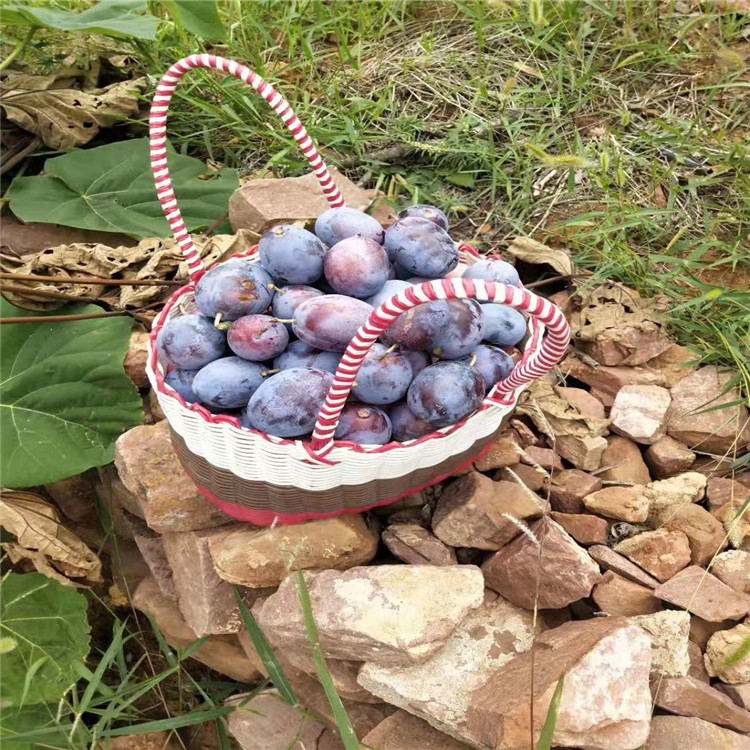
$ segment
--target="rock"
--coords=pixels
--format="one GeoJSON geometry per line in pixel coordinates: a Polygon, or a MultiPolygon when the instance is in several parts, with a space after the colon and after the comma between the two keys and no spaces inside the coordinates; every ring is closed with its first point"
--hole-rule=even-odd
{"type": "Polygon", "coordinates": [[[632,617],[632,622],[642,628],[651,638],[652,654],[651,675],[680,677],[688,674],[691,662],[689,649],[691,644],[689,640],[690,616],[687,612],[676,610],[666,610],[632,617]]]}
{"type": "Polygon", "coordinates": [[[694,717],[666,716],[653,716],[648,740],[641,750],[711,750],[750,750],[750,739],[739,734],[694,717]]]}
{"type": "Polygon", "coordinates": [[[458,564],[454,550],[446,545],[422,526],[415,524],[396,523],[389,526],[382,534],[383,541],[387,548],[399,559],[409,564],[452,565],[458,564]]]}
{"type": "Polygon", "coordinates": [[[114,463],[98,468],[98,480],[95,484],[95,489],[98,499],[112,510],[114,516],[124,510],[128,513],[145,520],[145,514],[142,503],[137,496],[126,487],[120,478],[114,463]]]}
{"type": "Polygon", "coordinates": [[[715,476],[716,477],[725,477],[734,472],[733,459],[727,457],[697,456],[690,470],[703,474],[707,477],[715,476]]]}
{"type": "Polygon", "coordinates": [[[687,504],[676,507],[671,506],[662,513],[662,527],[674,531],[680,531],[687,536],[691,552],[691,562],[696,565],[704,566],[720,551],[726,548],[727,544],[723,525],[703,507],[695,504],[687,504]]]}
{"type": "Polygon", "coordinates": [[[647,362],[647,366],[663,374],[666,380],[666,387],[671,388],[696,370],[697,366],[693,364],[696,360],[696,354],[686,347],[678,345],[674,345],[668,349],[647,362]]]}
{"type": "MultiPolygon", "coordinates": [[[[161,591],[155,579],[148,577],[142,580],[133,596],[132,603],[135,608],[152,616],[168,643],[174,647],[184,650],[198,639],[197,634],[188,625],[173,598],[165,596],[161,591]]],[[[211,636],[196,650],[191,653],[191,657],[218,672],[240,682],[251,684],[260,680],[261,674],[247,657],[236,637],[227,635],[211,636]]]]}
{"type": "Polygon", "coordinates": [[[532,615],[488,591],[483,605],[473,611],[461,622],[445,644],[436,654],[422,664],[397,667],[386,667],[366,662],[359,675],[359,681],[362,686],[385,701],[421,717],[438,729],[460,740],[475,742],[466,725],[466,715],[472,694],[486,682],[494,672],[517,655],[526,651],[531,647],[535,632],[532,615]]]}
{"type": "Polygon", "coordinates": [[[687,471],[694,463],[696,455],[683,444],[668,435],[665,435],[648,447],[645,453],[645,461],[654,477],[658,479],[665,479],[687,471]]]}
{"type": "Polygon", "coordinates": [[[641,385],[629,385],[620,389],[616,395],[610,414],[610,428],[613,432],[629,438],[640,444],[651,445],[666,434],[666,422],[671,403],[671,397],[668,390],[659,386],[641,385]]]}
{"type": "Polygon", "coordinates": [[[679,531],[672,531],[664,529],[659,529],[652,532],[646,532],[620,542],[614,549],[625,556],[662,582],[667,581],[690,563],[691,553],[688,539],[685,534],[679,531]]]}
{"type": "Polygon", "coordinates": [[[233,587],[217,575],[209,549],[209,542],[212,530],[164,534],[163,538],[166,555],[173,573],[174,587],[178,597],[180,610],[191,628],[200,636],[211,634],[236,633],[240,630],[242,621],[235,599],[233,587]]]}
{"type": "MultiPolygon", "coordinates": [[[[441,647],[460,621],[483,602],[483,582],[480,570],[473,566],[384,565],[354,568],[344,572],[329,570],[305,574],[310,593],[310,597],[324,655],[334,658],[372,661],[384,665],[411,664],[425,660],[441,647]]],[[[271,637],[288,646],[299,647],[307,643],[307,636],[297,596],[296,576],[290,576],[264,603],[258,615],[260,625],[271,637]]]]}
{"type": "Polygon", "coordinates": [[[510,426],[517,437],[519,441],[520,446],[524,448],[533,445],[537,445],[540,443],[540,439],[534,431],[529,427],[527,423],[517,418],[511,418],[509,422],[510,426]]]}
{"type": "Polygon", "coordinates": [[[488,586],[517,606],[530,610],[534,609],[537,589],[538,595],[537,605],[539,609],[560,608],[589,595],[593,586],[601,577],[598,567],[581,547],[557,523],[546,517],[530,525],[531,535],[522,534],[495,553],[481,566],[488,586]]]}
{"type": "Polygon", "coordinates": [[[349,514],[344,516],[300,524],[261,529],[244,524],[233,524],[208,536],[208,546],[213,564],[219,577],[228,582],[252,588],[277,587],[292,569],[345,569],[367,563],[374,557],[378,543],[378,535],[367,527],[363,515],[349,514]]]}
{"type": "Polygon", "coordinates": [[[152,422],[155,423],[166,419],[166,415],[164,413],[158,400],[155,390],[149,390],[147,399],[148,409],[152,422]]]}
{"type": "Polygon", "coordinates": [[[242,750],[286,750],[300,745],[308,750],[317,750],[318,742],[326,727],[311,717],[288,705],[275,690],[267,690],[252,696],[244,694],[234,696],[225,703],[238,707],[227,718],[229,734],[233,737],[242,750]]]}
{"type": "Polygon", "coordinates": [[[717,477],[711,477],[707,479],[706,494],[708,502],[708,509],[713,512],[728,503],[741,507],[747,500],[750,495],[750,490],[746,487],[735,480],[717,477]]]}
{"type": "Polygon", "coordinates": [[[717,555],[710,568],[713,575],[739,593],[750,596],[750,552],[739,550],[730,550],[717,555]]]}
{"type": "Polygon", "coordinates": [[[115,446],[115,463],[126,488],[136,496],[140,505],[140,512],[135,514],[142,516],[153,530],[161,533],[213,528],[227,523],[230,519],[200,493],[183,469],[172,448],[167,421],[151,426],[138,426],[119,436],[115,446]]]}
{"type": "Polygon", "coordinates": [[[589,548],[589,554],[600,566],[606,570],[610,570],[630,580],[653,589],[659,585],[659,581],[644,571],[625,557],[605,546],[596,545],[589,548]]]}
{"type": "Polygon", "coordinates": [[[628,438],[617,435],[613,435],[607,438],[607,447],[602,456],[602,467],[610,467],[596,475],[604,481],[623,483],[637,485],[645,485],[651,482],[649,471],[643,459],[638,445],[628,438]]]}
{"type": "Polygon", "coordinates": [[[416,509],[420,510],[428,502],[422,492],[417,492],[390,503],[373,508],[371,511],[375,516],[382,517],[387,517],[403,511],[412,511],[416,509]]]}
{"type": "Polygon", "coordinates": [[[541,491],[548,483],[549,475],[543,470],[538,469],[529,465],[521,464],[511,467],[507,467],[497,472],[493,478],[497,481],[501,481],[513,483],[523,488],[524,486],[533,492],[541,491]]]}
{"type": "Polygon", "coordinates": [[[563,471],[563,466],[559,457],[552,449],[535,446],[529,446],[524,451],[521,457],[521,461],[526,464],[536,467],[540,467],[549,472],[554,470],[563,471]]]}
{"type": "Polygon", "coordinates": [[[702,681],[710,684],[711,679],[706,671],[703,652],[698,644],[691,640],[688,640],[688,652],[690,660],[690,666],[688,674],[702,681]]]}
{"type": "Polygon", "coordinates": [[[443,734],[419,718],[404,711],[399,710],[392,714],[372,730],[361,740],[363,748],[372,748],[376,750],[468,750],[469,746],[459,742],[443,734]]]}
{"type": "Polygon", "coordinates": [[[483,472],[515,465],[519,463],[520,459],[520,448],[518,444],[512,437],[506,436],[501,436],[492,445],[489,451],[474,463],[476,469],[483,472]]]}
{"type": "Polygon", "coordinates": [[[96,495],[90,471],[44,486],[45,490],[67,518],[77,523],[87,525],[97,516],[96,495]]]}
{"type": "Polygon", "coordinates": [[[695,565],[684,569],[670,580],[655,589],[655,595],[661,599],[684,609],[711,623],[717,623],[727,620],[739,620],[748,613],[748,599],[727,586],[710,573],[695,565]]]}
{"type": "Polygon", "coordinates": [[[622,486],[607,487],[585,497],[583,502],[588,511],[612,518],[635,523],[641,523],[647,520],[649,504],[644,495],[645,486],[641,485],[635,485],[630,487],[622,486]]]}
{"type": "MultiPolygon", "coordinates": [[[[232,194],[229,203],[229,219],[234,230],[247,229],[259,235],[278,224],[290,224],[296,222],[312,223],[314,219],[330,207],[313,172],[300,177],[288,178],[270,178],[250,180],[232,194]]],[[[341,191],[347,205],[362,210],[366,209],[372,202],[368,192],[358,187],[336,169],[328,167],[332,177],[341,191]]]]}
{"type": "Polygon", "coordinates": [[[129,343],[129,347],[123,363],[123,367],[128,378],[140,389],[145,389],[149,387],[149,382],[146,372],[146,366],[148,355],[148,347],[150,336],[148,331],[135,329],[131,334],[129,343]]]}
{"type": "Polygon", "coordinates": [[[567,513],[580,513],[585,510],[583,498],[602,488],[602,479],[576,469],[555,472],[552,476],[549,486],[549,497],[553,510],[567,513]]]}
{"type": "Polygon", "coordinates": [[[606,544],[609,530],[609,523],[605,520],[589,514],[560,513],[553,511],[548,515],[580,544],[586,546],[597,544],[606,544]]]}
{"type": "Polygon", "coordinates": [[[672,713],[683,716],[696,717],[741,733],[750,733],[750,712],[738,707],[726,694],[693,677],[686,676],[682,677],[664,677],[654,683],[654,699],[655,705],[672,713]]]}
{"type": "Polygon", "coordinates": [[[600,611],[613,616],[630,616],[641,615],[659,612],[662,608],[660,600],[654,597],[652,589],[630,581],[608,570],[601,581],[595,585],[592,592],[592,596],[600,611]]]}
{"type": "Polygon", "coordinates": [[[730,372],[719,372],[716,367],[706,366],[699,369],[682,380],[672,389],[673,407],[668,422],[668,434],[689,447],[697,447],[704,452],[720,454],[732,453],[735,449],[738,453],[750,442],[750,417],[747,409],[741,402],[736,389],[726,389],[734,374],[730,372]],[[717,406],[730,403],[738,405],[716,410],[717,406]]]}
{"type": "Polygon", "coordinates": [[[678,476],[653,482],[646,486],[645,494],[649,504],[649,521],[658,524],[664,516],[665,511],[671,508],[686,504],[698,502],[703,498],[706,484],[706,479],[703,475],[696,472],[688,472],[678,476]]]}
{"type": "Polygon", "coordinates": [[[648,686],[651,651],[649,636],[623,618],[596,618],[588,621],[569,622],[538,637],[533,650],[517,657],[500,669],[483,687],[476,691],[470,705],[468,726],[484,746],[499,750],[520,750],[536,743],[557,683],[564,676],[564,687],[558,710],[552,744],[557,747],[596,748],[603,750],[635,750],[643,745],[648,735],[651,712],[651,698],[648,686]],[[530,706],[533,702],[534,727],[530,727],[530,706]],[[533,692],[531,674],[534,669],[533,692]]]}
{"type": "Polygon", "coordinates": [[[555,449],[560,456],[571,463],[576,467],[584,471],[594,471],[600,467],[602,455],[607,446],[606,438],[600,436],[592,437],[581,437],[573,435],[565,435],[557,438],[555,442],[555,449]]]}
{"type": "Polygon", "coordinates": [[[664,374],[648,367],[624,367],[618,366],[612,367],[600,365],[595,367],[585,364],[573,351],[562,363],[560,367],[564,373],[592,387],[592,393],[596,391],[596,397],[607,407],[611,407],[618,391],[624,386],[639,384],[645,385],[666,386],[667,380],[664,374]]]}
{"type": "Polygon", "coordinates": [[[711,622],[694,614],[691,615],[690,630],[690,639],[704,652],[709,640],[716,632],[730,628],[736,623],[732,620],[722,620],[715,622],[711,622]]]}
{"type": "Polygon", "coordinates": [[[134,540],[142,556],[163,594],[173,598],[178,597],[174,585],[172,569],[167,558],[163,537],[150,529],[143,520],[131,514],[126,514],[126,521],[130,526],[134,540]]]}
{"type": "Polygon", "coordinates": [[[104,743],[99,746],[102,750],[116,750],[183,750],[184,746],[176,734],[172,732],[161,731],[133,735],[116,737],[109,739],[104,743]]]}
{"type": "Polygon", "coordinates": [[[750,682],[733,685],[729,685],[722,683],[717,683],[716,687],[730,697],[734,703],[750,712],[750,682]]]}
{"type": "Polygon", "coordinates": [[[750,636],[750,622],[745,622],[727,630],[722,630],[712,635],[707,644],[705,656],[705,663],[708,674],[713,677],[717,677],[727,684],[739,684],[750,682],[750,636]]]}
{"type": "Polygon", "coordinates": [[[540,517],[545,509],[542,500],[529,491],[512,482],[494,482],[479,472],[472,472],[449,485],[443,491],[432,518],[432,530],[443,543],[456,547],[471,547],[494,551],[521,532],[512,519],[525,521],[540,517]]]}
{"type": "Polygon", "coordinates": [[[725,504],[713,512],[713,516],[722,523],[730,546],[739,550],[750,551],[750,513],[745,506],[741,507],[733,502],[725,504]]]}
{"type": "Polygon", "coordinates": [[[605,419],[605,414],[604,405],[587,391],[581,388],[565,387],[558,386],[553,389],[559,397],[572,404],[579,412],[585,416],[597,419],[605,419]]]}

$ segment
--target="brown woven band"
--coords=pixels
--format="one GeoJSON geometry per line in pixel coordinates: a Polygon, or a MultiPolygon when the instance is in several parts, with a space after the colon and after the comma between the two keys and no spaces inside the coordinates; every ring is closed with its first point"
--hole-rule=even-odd
{"type": "Polygon", "coordinates": [[[242,479],[228,470],[216,467],[202,457],[190,451],[182,437],[170,428],[173,446],[183,466],[194,482],[201,488],[205,488],[223,502],[236,504],[250,509],[288,515],[316,513],[324,514],[363,509],[403,496],[414,490],[428,485],[439,478],[451,474],[481,452],[495,437],[496,433],[475,441],[469,449],[433,466],[417,470],[399,477],[388,479],[381,479],[358,485],[343,485],[326,491],[315,491],[294,487],[272,485],[264,482],[242,479]]]}

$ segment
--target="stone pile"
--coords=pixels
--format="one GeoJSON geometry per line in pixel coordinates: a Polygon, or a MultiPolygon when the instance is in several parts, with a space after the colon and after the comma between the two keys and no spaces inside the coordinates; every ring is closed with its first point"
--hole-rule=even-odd
{"type": "MultiPolygon", "coordinates": [[[[344,748],[315,666],[299,598],[297,570],[303,569],[323,655],[363,748],[378,750],[520,750],[536,743],[557,685],[563,685],[552,746],[588,750],[750,750],[750,472],[731,469],[732,460],[750,446],[750,418],[724,373],[711,366],[695,367],[692,353],[667,341],[649,312],[620,318],[625,334],[606,326],[608,316],[570,319],[583,332],[582,351],[572,350],[555,375],[531,386],[510,423],[486,453],[464,474],[371,513],[264,530],[231,521],[201,496],[183,472],[171,448],[165,421],[132,429],[117,441],[115,467],[46,488],[67,516],[85,527],[95,496],[108,507],[123,545],[141,558],[141,567],[119,575],[134,607],[151,615],[170,645],[182,649],[201,636],[207,640],[191,657],[239,683],[228,728],[242,750],[280,750],[297,745],[316,750],[344,748]],[[245,630],[234,587],[267,636],[306,714],[288,706],[274,689],[249,691],[269,676],[245,630]]],[[[611,308],[619,299],[608,289],[595,299],[611,308]]]]}

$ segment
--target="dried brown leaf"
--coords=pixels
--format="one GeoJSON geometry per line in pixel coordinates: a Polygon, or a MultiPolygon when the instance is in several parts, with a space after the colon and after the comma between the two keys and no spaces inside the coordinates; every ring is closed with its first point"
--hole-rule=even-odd
{"type": "Polygon", "coordinates": [[[566,251],[559,249],[554,249],[527,237],[515,237],[507,251],[516,258],[531,264],[545,264],[549,265],[560,274],[566,276],[572,276],[575,272],[575,267],[570,256],[566,251]]]}
{"type": "Polygon", "coordinates": [[[36,493],[5,490],[0,498],[0,525],[18,538],[16,542],[4,546],[12,560],[29,559],[38,571],[56,580],[67,577],[82,578],[90,582],[98,582],[102,580],[100,559],[78,536],[63,525],[57,509],[36,493]],[[60,576],[58,570],[65,575],[60,576]]]}

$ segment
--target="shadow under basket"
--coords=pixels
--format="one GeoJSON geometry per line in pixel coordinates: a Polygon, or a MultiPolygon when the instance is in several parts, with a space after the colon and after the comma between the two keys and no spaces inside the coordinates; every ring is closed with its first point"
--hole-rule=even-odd
{"type": "Polygon", "coordinates": [[[277,486],[261,481],[252,481],[241,478],[229,470],[216,467],[204,458],[192,452],[179,434],[170,428],[172,443],[180,462],[202,494],[229,516],[241,521],[260,526],[267,526],[273,523],[292,524],[350,513],[359,513],[406,497],[447,478],[459,471],[470,468],[474,461],[489,451],[508,418],[507,416],[497,432],[478,440],[468,449],[434,466],[423,468],[395,478],[374,480],[365,484],[340,486],[329,490],[318,491],[288,486],[277,486]]]}

